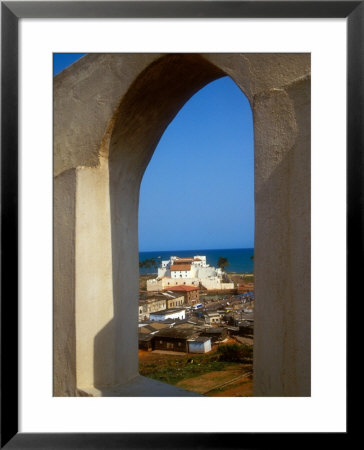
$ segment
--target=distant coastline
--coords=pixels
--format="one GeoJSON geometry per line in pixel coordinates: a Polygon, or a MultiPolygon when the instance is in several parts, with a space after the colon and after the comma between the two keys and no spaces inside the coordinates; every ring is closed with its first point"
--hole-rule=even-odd
{"type": "MultiPolygon", "coordinates": [[[[209,249],[179,250],[157,251],[139,252],[139,261],[142,261],[153,258],[157,261],[166,260],[170,258],[170,256],[177,256],[184,257],[198,255],[206,255],[207,263],[216,267],[218,259],[221,256],[227,258],[230,264],[226,268],[226,272],[245,273],[254,273],[254,262],[251,258],[254,254],[254,248],[241,248],[239,249],[209,249]]],[[[157,273],[157,270],[147,269],[140,269],[140,274],[142,275],[154,273],[157,273]]]]}

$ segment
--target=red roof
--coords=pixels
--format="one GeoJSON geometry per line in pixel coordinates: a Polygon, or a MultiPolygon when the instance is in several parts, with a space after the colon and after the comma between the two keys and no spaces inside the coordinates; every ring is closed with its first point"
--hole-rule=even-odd
{"type": "Polygon", "coordinates": [[[197,287],[186,285],[179,285],[175,286],[172,286],[165,289],[165,290],[174,291],[186,291],[199,290],[199,288],[197,287]]]}
{"type": "Polygon", "coordinates": [[[189,271],[191,269],[191,265],[185,264],[179,264],[175,265],[172,265],[170,270],[173,271],[189,271]]]}

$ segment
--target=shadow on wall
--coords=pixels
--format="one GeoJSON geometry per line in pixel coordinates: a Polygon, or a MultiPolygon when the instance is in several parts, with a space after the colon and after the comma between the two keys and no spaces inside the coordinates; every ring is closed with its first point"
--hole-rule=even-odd
{"type": "Polygon", "coordinates": [[[94,386],[101,391],[106,388],[111,387],[110,380],[116,379],[116,373],[114,377],[112,375],[115,370],[115,358],[114,319],[111,319],[106,325],[95,337],[94,342],[94,386]]]}
{"type": "MultiPolygon", "coordinates": [[[[105,326],[94,338],[94,387],[100,391],[102,396],[104,395],[109,396],[111,390],[118,386],[134,379],[138,376],[138,330],[137,325],[133,328],[132,335],[128,339],[129,344],[128,353],[124,359],[117,357],[117,343],[122,335],[121,329],[117,325],[117,321],[113,317],[105,326]],[[132,366],[136,360],[137,368],[132,366]],[[128,373],[128,379],[124,376],[128,373]]],[[[137,314],[137,303],[135,309],[137,314]]]]}
{"type": "MultiPolygon", "coordinates": [[[[116,370],[120,370],[115,363],[115,346],[109,346],[109,342],[115,342],[114,335],[118,331],[115,327],[115,322],[113,318],[96,336],[94,340],[94,386],[98,392],[91,390],[92,395],[107,397],[201,397],[201,395],[194,392],[185,390],[181,388],[134,374],[129,381],[120,383],[120,377],[116,370]],[[110,383],[113,378],[116,381],[110,383]]],[[[133,349],[134,346],[130,348],[130,356],[136,355],[138,359],[138,349],[133,349]]],[[[89,389],[82,391],[83,395],[90,395],[89,389]]],[[[129,360],[124,360],[124,364],[128,364],[129,360]]],[[[138,342],[138,337],[136,336],[134,341],[138,342]]],[[[135,327],[135,333],[137,336],[137,327],[135,327]]],[[[125,372],[126,368],[122,371],[125,372]]]]}
{"type": "Polygon", "coordinates": [[[113,319],[95,336],[94,355],[94,373],[95,387],[103,388],[114,383],[133,379],[138,373],[138,333],[137,335],[139,286],[138,222],[139,189],[144,172],[161,137],[169,124],[182,107],[197,91],[210,82],[225,75],[222,71],[199,55],[167,55],[154,62],[141,73],[126,93],[113,119],[113,128],[108,145],[109,165],[109,183],[112,261],[113,319]]]}

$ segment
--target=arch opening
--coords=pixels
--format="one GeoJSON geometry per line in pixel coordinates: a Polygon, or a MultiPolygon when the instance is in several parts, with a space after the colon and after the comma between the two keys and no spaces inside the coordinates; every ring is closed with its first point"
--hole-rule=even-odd
{"type": "MultiPolygon", "coordinates": [[[[114,332],[122,335],[115,341],[125,343],[119,348],[115,348],[116,356],[115,373],[130,377],[138,368],[138,356],[137,348],[125,345],[136,332],[130,328],[136,323],[130,320],[130,326],[126,327],[124,321],[131,308],[130,302],[134,302],[133,311],[137,311],[138,285],[131,286],[130,282],[135,276],[139,264],[137,236],[138,222],[139,189],[143,174],[161,137],[172,120],[189,99],[204,86],[226,74],[201,56],[190,55],[168,55],[151,64],[134,82],[124,97],[117,112],[109,145],[109,177],[112,248],[113,294],[113,322],[114,332]],[[135,354],[133,364],[126,367],[123,363],[131,352],[135,354]],[[131,299],[126,302],[119,302],[122,297],[131,299]],[[125,208],[130,212],[125,222],[125,208]],[[127,253],[129,256],[128,261],[123,261],[127,253]],[[133,259],[129,258],[133,248],[133,259]],[[136,179],[135,181],[130,179],[131,174],[136,179]]],[[[97,354],[101,355],[103,362],[106,354],[98,347],[96,338],[95,368],[106,366],[97,362],[97,354]]],[[[100,377],[95,373],[96,379],[102,379],[103,368],[100,377]]]]}
{"type": "Polygon", "coordinates": [[[212,384],[215,376],[217,386],[222,376],[231,377],[238,370],[242,378],[233,389],[227,387],[218,394],[227,396],[239,390],[246,395],[252,392],[251,374],[252,369],[254,284],[253,266],[254,238],[254,151],[252,111],[248,100],[232,80],[226,76],[205,85],[182,107],[163,135],[144,174],[139,205],[139,244],[141,265],[147,268],[140,271],[154,275],[141,275],[139,307],[139,368],[142,375],[187,386],[195,392],[205,387],[205,377],[209,376],[212,384]],[[226,362],[221,355],[222,350],[231,350],[229,371],[225,369],[226,362]],[[187,381],[191,369],[202,378],[194,378],[192,382],[187,381]],[[191,262],[186,260],[195,256],[197,261],[191,262]]]}

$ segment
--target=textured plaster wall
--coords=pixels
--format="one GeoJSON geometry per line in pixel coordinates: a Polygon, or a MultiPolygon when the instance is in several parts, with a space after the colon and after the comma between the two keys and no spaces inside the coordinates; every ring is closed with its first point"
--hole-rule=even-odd
{"type": "Polygon", "coordinates": [[[76,295],[75,288],[76,283],[75,276],[76,251],[75,246],[76,242],[75,238],[76,232],[75,227],[76,209],[76,169],[66,171],[54,178],[54,237],[53,241],[54,259],[53,269],[54,273],[53,312],[53,330],[54,334],[53,341],[54,380],[53,391],[59,395],[75,396],[76,392],[76,330],[75,299],[76,295]]]}
{"type": "Polygon", "coordinates": [[[310,83],[306,77],[283,89],[275,89],[256,98],[254,110],[256,120],[255,137],[255,203],[256,213],[255,234],[255,290],[256,298],[254,344],[254,365],[257,369],[254,374],[254,389],[256,395],[272,396],[291,395],[310,395],[310,211],[310,154],[309,150],[310,134],[310,103],[309,99],[310,83]]]}
{"type": "Polygon", "coordinates": [[[54,395],[108,395],[122,391],[122,385],[138,380],[137,331],[138,303],[138,266],[137,219],[140,182],[145,169],[164,130],[185,102],[198,90],[209,82],[224,75],[230,75],[249,98],[253,110],[255,137],[255,181],[256,221],[255,264],[256,286],[256,325],[254,355],[254,395],[310,395],[310,238],[309,234],[310,214],[310,135],[310,57],[305,54],[210,54],[206,55],[103,54],[86,56],[54,78],[54,233],[55,239],[54,310],[55,336],[54,395]]]}

